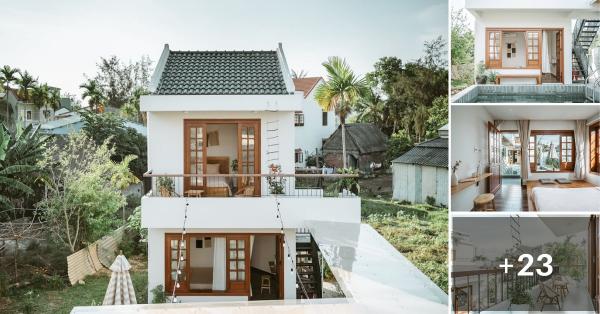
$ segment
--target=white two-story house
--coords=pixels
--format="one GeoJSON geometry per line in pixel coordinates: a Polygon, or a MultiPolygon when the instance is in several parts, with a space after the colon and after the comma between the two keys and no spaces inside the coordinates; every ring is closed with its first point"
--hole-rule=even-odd
{"type": "Polygon", "coordinates": [[[307,160],[309,156],[320,155],[323,143],[336,129],[338,124],[334,110],[327,111],[323,111],[316,101],[314,96],[318,86],[325,81],[320,77],[306,77],[304,78],[297,78],[293,79],[295,90],[303,93],[303,99],[301,103],[301,110],[295,112],[294,116],[295,134],[295,147],[294,154],[295,164],[297,168],[303,168],[307,166],[307,160]]]}
{"type": "Polygon", "coordinates": [[[512,0],[502,1],[476,0],[465,0],[465,7],[475,18],[475,64],[483,62],[487,69],[497,72],[497,82],[501,84],[532,84],[555,83],[571,84],[573,82],[582,81],[590,74],[590,47],[600,28],[600,2],[596,0],[567,0],[533,1],[512,0]]]}
{"type": "MultiPolygon", "coordinates": [[[[436,309],[430,313],[446,312],[447,296],[371,227],[361,224],[360,198],[344,183],[357,179],[350,175],[294,174],[295,112],[301,110],[304,94],[295,90],[281,45],[275,51],[172,51],[166,44],[151,81],[152,94],[141,97],[141,110],[147,113],[148,159],[148,178],[152,190],[142,198],[142,226],[148,229],[148,289],[152,300],[152,290],[161,285],[171,301],[178,303],[271,300],[269,306],[299,306],[305,303],[287,302],[291,299],[309,299],[322,297],[321,259],[329,265],[346,298],[330,299],[318,304],[345,303],[340,310],[362,310],[395,313],[399,306],[408,309],[436,309]]],[[[161,311],[164,307],[144,307],[146,311],[161,311]]],[[[193,309],[182,304],[181,313],[193,309]]],[[[242,301],[231,306],[249,305],[242,301]]],[[[311,310],[320,312],[326,308],[318,307],[311,310]]]]}

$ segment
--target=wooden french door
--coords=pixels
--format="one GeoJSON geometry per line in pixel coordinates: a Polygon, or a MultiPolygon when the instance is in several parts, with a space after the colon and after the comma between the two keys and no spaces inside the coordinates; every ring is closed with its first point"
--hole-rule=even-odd
{"type": "Polygon", "coordinates": [[[276,272],[278,280],[278,299],[284,299],[284,276],[285,278],[284,267],[284,238],[282,234],[278,234],[276,237],[276,272]]]}
{"type": "Polygon", "coordinates": [[[600,264],[598,260],[599,254],[599,236],[600,238],[599,229],[599,220],[598,216],[591,216],[588,228],[588,261],[589,259],[588,268],[588,290],[589,294],[592,298],[593,304],[597,312],[600,299],[600,264]]]}
{"type": "MultiPolygon", "coordinates": [[[[206,124],[200,121],[186,120],[184,123],[184,130],[185,134],[184,139],[184,174],[204,174],[206,167],[206,124]]],[[[204,178],[200,177],[186,177],[184,180],[184,193],[187,194],[192,190],[202,190],[204,185],[204,178]]]]}
{"type": "Polygon", "coordinates": [[[501,139],[502,137],[500,131],[495,127],[493,123],[488,122],[488,154],[489,172],[492,174],[489,178],[489,189],[490,193],[495,193],[501,186],[501,165],[502,161],[501,152],[501,139]]]}
{"type": "Polygon", "coordinates": [[[165,270],[166,268],[165,277],[165,291],[171,292],[178,278],[179,286],[176,291],[185,292],[189,291],[188,279],[189,269],[189,264],[188,237],[184,236],[183,241],[181,241],[181,234],[165,234],[166,247],[166,261],[165,270]],[[180,272],[178,275],[178,268],[180,272]]]}
{"type": "Polygon", "coordinates": [[[563,70],[564,63],[563,58],[563,32],[559,30],[556,34],[556,56],[557,60],[556,67],[556,76],[558,81],[564,83],[563,70]]]}
{"type": "Polygon", "coordinates": [[[250,253],[249,249],[250,245],[250,235],[240,235],[238,236],[227,236],[227,290],[232,293],[244,293],[249,291],[250,273],[250,253]]]}
{"type": "Polygon", "coordinates": [[[541,68],[542,46],[542,30],[527,30],[526,33],[526,43],[527,47],[526,62],[527,68],[541,68]]]}
{"type": "MultiPolygon", "coordinates": [[[[255,121],[246,121],[238,123],[238,172],[241,174],[260,174],[260,120],[255,121]]],[[[242,191],[247,190],[243,195],[249,195],[259,196],[261,191],[260,187],[261,181],[259,177],[238,177],[238,190],[242,191]]]]}

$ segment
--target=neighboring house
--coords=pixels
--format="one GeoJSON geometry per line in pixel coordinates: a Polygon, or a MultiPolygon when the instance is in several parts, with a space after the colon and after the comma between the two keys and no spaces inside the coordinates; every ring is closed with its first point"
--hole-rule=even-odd
{"type": "Polygon", "coordinates": [[[335,130],[338,124],[336,120],[336,116],[333,110],[324,112],[314,98],[315,92],[318,86],[324,82],[321,77],[307,77],[303,78],[292,79],[296,90],[303,93],[304,98],[301,104],[301,110],[294,113],[295,137],[295,166],[298,168],[306,167],[307,156],[320,154],[323,143],[335,130]]]}
{"type": "Polygon", "coordinates": [[[435,205],[448,206],[448,124],[438,130],[439,137],[434,139],[423,142],[416,145],[407,152],[392,161],[393,182],[393,198],[402,201],[408,201],[412,203],[426,203],[428,197],[432,197],[435,201],[435,205]]]}
{"type": "MultiPolygon", "coordinates": [[[[347,167],[368,171],[372,163],[379,164],[384,162],[387,149],[387,136],[383,133],[374,124],[360,123],[345,124],[346,139],[347,167]]],[[[330,167],[340,168],[343,167],[342,147],[342,133],[340,125],[333,134],[327,139],[323,145],[323,152],[325,164],[330,167]]]]}
{"type": "MultiPolygon", "coordinates": [[[[294,114],[301,109],[303,94],[295,90],[281,45],[275,51],[172,51],[166,44],[151,81],[151,94],[141,97],[141,108],[148,117],[148,172],[145,176],[151,178],[152,190],[142,198],[142,226],[148,229],[148,289],[151,300],[152,290],[161,284],[170,298],[174,294],[181,302],[273,300],[322,297],[320,256],[326,261],[347,297],[356,298],[351,302],[343,301],[345,310],[370,308],[380,313],[383,305],[391,313],[400,306],[411,310],[446,311],[447,295],[411,264],[370,226],[361,224],[360,198],[346,190],[328,189],[320,184],[325,181],[338,180],[340,176],[322,175],[316,180],[296,175],[294,157],[295,139],[294,114]],[[272,176],[272,164],[280,167],[279,177],[272,176]],[[369,278],[367,285],[361,278],[369,278]]],[[[304,307],[304,303],[271,301],[269,311],[282,307],[304,307]]],[[[323,311],[326,307],[316,305],[306,310],[323,311]]],[[[237,303],[226,303],[236,307],[249,305],[243,301],[237,303]]],[[[258,311],[267,311],[260,303],[252,306],[258,311]]]]}
{"type": "MultiPolygon", "coordinates": [[[[24,101],[17,96],[17,89],[10,89],[8,92],[8,103],[10,106],[10,115],[12,122],[20,122],[26,125],[39,125],[47,122],[53,120],[55,114],[53,108],[49,106],[40,108],[29,101],[24,101]]],[[[60,98],[60,107],[66,106],[70,106],[71,102],[70,98],[60,98]]],[[[6,93],[0,93],[0,98],[6,100],[6,93]]],[[[7,111],[0,112],[0,113],[4,118],[7,111]]],[[[59,88],[49,87],[51,89],[61,90],[59,88]]]]}
{"type": "Polygon", "coordinates": [[[588,75],[588,51],[600,27],[600,9],[598,1],[582,0],[527,1],[518,0],[500,1],[478,0],[465,0],[465,8],[475,17],[475,63],[484,62],[487,68],[497,73],[497,81],[501,84],[529,84],[582,82],[588,75]]]}

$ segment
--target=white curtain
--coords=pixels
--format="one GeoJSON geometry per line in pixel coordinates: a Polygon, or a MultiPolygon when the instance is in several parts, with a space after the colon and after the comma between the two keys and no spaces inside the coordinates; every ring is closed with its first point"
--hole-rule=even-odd
{"type": "MultiPolygon", "coordinates": [[[[254,243],[255,237],[254,235],[250,235],[250,248],[249,246],[250,252],[250,265],[252,262],[253,247],[254,243]]],[[[250,279],[250,296],[254,295],[253,294],[252,291],[252,282],[250,279]]],[[[247,276],[250,275],[251,269],[251,268],[247,270],[247,276]]]]}
{"type": "Polygon", "coordinates": [[[552,58],[550,54],[551,51],[550,46],[549,34],[548,31],[543,31],[542,34],[542,44],[540,48],[542,49],[542,72],[545,73],[551,73],[552,71],[551,64],[552,58]]]}
{"type": "Polygon", "coordinates": [[[530,132],[530,120],[517,120],[517,125],[519,136],[521,143],[521,158],[520,162],[521,166],[520,168],[521,176],[521,184],[524,185],[527,183],[529,172],[529,157],[528,152],[530,132]]]}
{"type": "Polygon", "coordinates": [[[586,125],[586,120],[575,120],[575,139],[574,137],[575,145],[575,165],[574,170],[576,179],[584,180],[586,176],[585,165],[585,151],[586,125]]]}
{"type": "Polygon", "coordinates": [[[218,291],[222,291],[226,290],[226,239],[223,237],[214,237],[213,240],[213,279],[212,290],[218,291]]]}

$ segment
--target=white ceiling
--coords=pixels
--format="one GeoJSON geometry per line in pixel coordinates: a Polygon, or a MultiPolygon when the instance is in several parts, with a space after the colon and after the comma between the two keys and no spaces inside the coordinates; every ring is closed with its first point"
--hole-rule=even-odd
{"type": "Polygon", "coordinates": [[[484,107],[491,115],[494,119],[505,120],[519,120],[523,119],[534,120],[570,120],[589,119],[596,115],[600,114],[600,105],[595,104],[587,105],[524,105],[520,104],[518,105],[488,105],[484,107]]]}

